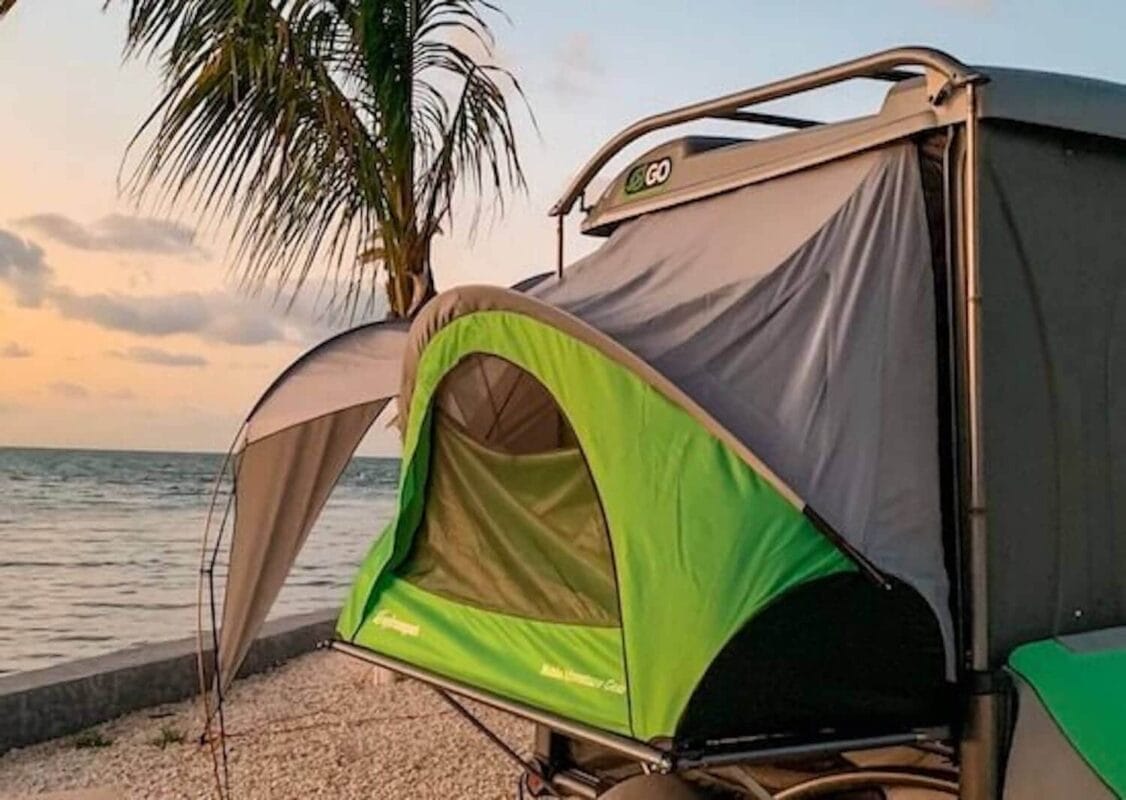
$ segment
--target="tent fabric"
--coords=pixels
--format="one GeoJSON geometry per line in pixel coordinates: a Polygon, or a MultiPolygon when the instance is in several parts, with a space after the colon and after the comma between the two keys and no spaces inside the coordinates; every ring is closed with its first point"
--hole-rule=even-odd
{"type": "Polygon", "coordinates": [[[425,509],[410,558],[400,568],[399,575],[419,588],[483,608],[554,622],[620,626],[616,586],[606,526],[593,482],[578,446],[517,454],[498,452],[480,444],[435,411],[431,465],[425,509]]]}
{"type": "Polygon", "coordinates": [[[476,353],[464,359],[445,378],[437,400],[442,411],[476,441],[493,449],[512,454],[536,453],[574,445],[574,435],[547,390],[526,372],[501,359],[476,353]]]}
{"type": "Polygon", "coordinates": [[[234,449],[234,522],[219,635],[219,686],[224,687],[232,681],[333,486],[370,425],[398,392],[407,327],[403,322],[387,322],[361,326],[329,339],[302,356],[271,385],[248,416],[234,449]]]}
{"type": "Polygon", "coordinates": [[[619,226],[601,249],[566,270],[562,279],[540,282],[529,294],[579,318],[640,357],[678,387],[740,441],[873,563],[921,591],[940,621],[952,670],[954,652],[943,551],[939,488],[934,291],[930,244],[916,147],[900,143],[728,194],[648,215],[619,226]]]}
{"type": "Polygon", "coordinates": [[[319,513],[363,436],[390,399],[381,398],[293,426],[251,443],[235,458],[235,512],[218,649],[220,687],[226,687],[235,676],[319,513]]]}
{"type": "Polygon", "coordinates": [[[989,644],[991,663],[1000,668],[1016,645],[1053,636],[1126,624],[1126,446],[1126,196],[1126,143],[985,119],[981,125],[980,246],[983,455],[988,553],[989,644]]]}
{"type": "Polygon", "coordinates": [[[979,118],[1003,120],[1126,140],[1126,85],[1087,77],[1004,67],[982,66],[981,70],[990,80],[979,88],[979,118]]]}
{"type": "MultiPolygon", "coordinates": [[[[461,682],[469,686],[611,732],[631,735],[630,706],[620,628],[552,623],[514,615],[499,614],[424,591],[409,582],[388,577],[379,585],[378,606],[356,634],[338,627],[338,635],[358,645],[461,682]]],[[[345,613],[353,613],[346,604],[345,613]]]]}
{"type": "Polygon", "coordinates": [[[1018,647],[1009,658],[1009,666],[1019,677],[1019,709],[1008,773],[1006,797],[1080,796],[1085,797],[1113,796],[1126,797],[1126,750],[1123,746],[1123,727],[1126,716],[1126,627],[1118,630],[1036,642],[1018,647]],[[1075,780],[1067,782],[1067,790],[1057,795],[1044,790],[1042,781],[1060,781],[1064,775],[1075,780]],[[1094,784],[1102,781],[1103,794],[1081,792],[1078,787],[1094,784]],[[1061,775],[1050,774],[1056,769],[1067,770],[1061,775]],[[1078,768],[1081,760],[1087,770],[1078,768]]]}
{"type": "Polygon", "coordinates": [[[396,395],[401,375],[401,362],[409,325],[401,320],[364,325],[327,340],[297,360],[260,399],[246,420],[243,444],[248,444],[276,432],[341,409],[396,395]]]}
{"type": "Polygon", "coordinates": [[[874,730],[902,730],[949,723],[953,693],[944,679],[946,659],[938,623],[918,591],[893,578],[889,589],[875,584],[859,572],[845,572],[808,581],[792,589],[757,614],[733,636],[713,660],[678,724],[678,737],[697,742],[746,735],[748,718],[753,719],[756,732],[815,736],[826,731],[870,733],[874,730]]]}
{"type": "MultiPolygon", "coordinates": [[[[417,321],[409,350],[424,338],[417,360],[408,354],[405,369],[412,391],[405,436],[399,514],[366,557],[337,627],[341,638],[573,719],[645,739],[673,735],[678,720],[710,662],[734,633],[769,602],[808,580],[855,569],[796,506],[688,412],[623,364],[549,322],[560,313],[514,293],[469,291],[492,310],[463,311],[429,333],[433,319],[417,321]],[[444,377],[463,359],[478,352],[498,356],[532,374],[551,394],[570,423],[600,496],[614,557],[621,627],[560,625],[468,606],[419,590],[396,573],[408,557],[424,511],[433,448],[435,396],[444,377]],[[504,300],[524,310],[498,310],[504,300]]],[[[587,330],[589,340],[606,339],[587,330]]],[[[437,305],[429,315],[444,314],[437,305]]]]}
{"type": "Polygon", "coordinates": [[[493,286],[473,285],[445,291],[431,300],[412,324],[404,353],[399,405],[405,410],[411,407],[417,376],[417,366],[432,339],[455,320],[472,313],[488,311],[504,311],[523,315],[547,324],[599,353],[635,375],[659,394],[694,418],[709,433],[734,452],[764,480],[793,505],[800,508],[806,503],[797,493],[772,471],[769,466],[679,387],[631,351],[573,315],[528,296],[493,286]]]}

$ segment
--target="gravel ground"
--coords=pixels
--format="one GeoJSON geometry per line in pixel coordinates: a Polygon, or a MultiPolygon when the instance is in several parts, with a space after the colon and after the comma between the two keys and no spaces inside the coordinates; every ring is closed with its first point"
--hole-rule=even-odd
{"type": "MultiPolygon", "coordinates": [[[[235,684],[226,707],[232,793],[233,798],[351,798],[471,800],[514,797],[517,768],[428,688],[412,682],[377,685],[372,668],[336,653],[318,652],[299,658],[269,674],[249,678],[235,684]]],[[[109,789],[116,798],[213,798],[214,777],[208,749],[197,744],[200,728],[197,705],[185,702],[134,713],[81,734],[0,755],[0,798],[16,798],[73,789],[109,789]]],[[[479,706],[473,710],[507,741],[525,749],[533,737],[530,724],[479,706]]]]}

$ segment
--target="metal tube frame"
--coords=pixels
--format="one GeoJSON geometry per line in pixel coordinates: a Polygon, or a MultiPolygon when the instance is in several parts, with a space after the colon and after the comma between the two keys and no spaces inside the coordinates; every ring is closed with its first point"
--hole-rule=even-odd
{"type": "Polygon", "coordinates": [[[981,305],[980,268],[978,254],[978,168],[979,152],[976,111],[976,87],[970,86],[967,90],[966,148],[962,197],[965,286],[964,308],[968,445],[969,504],[966,510],[968,521],[971,591],[971,667],[976,671],[985,672],[989,670],[989,623],[985,605],[988,590],[985,524],[986,501],[983,470],[981,387],[981,305]]]}
{"type": "Polygon", "coordinates": [[[945,340],[945,374],[940,384],[948,405],[943,451],[948,464],[947,489],[949,495],[943,507],[943,525],[950,527],[953,550],[950,560],[954,573],[951,587],[953,600],[956,668],[959,675],[964,671],[968,644],[968,593],[963,576],[965,572],[965,528],[961,504],[963,477],[966,473],[962,457],[965,448],[961,444],[961,436],[964,400],[961,394],[964,379],[960,345],[961,329],[959,325],[962,303],[960,234],[962,222],[956,197],[960,191],[962,163],[959,156],[962,144],[957,135],[960,126],[950,125],[947,129],[942,164],[942,180],[943,242],[945,262],[945,290],[938,312],[942,314],[945,340]]]}
{"type": "Polygon", "coordinates": [[[949,734],[943,729],[906,731],[902,733],[842,739],[834,739],[815,742],[735,750],[728,752],[706,753],[695,756],[681,755],[675,758],[675,770],[702,769],[735,765],[752,765],[784,760],[811,758],[842,753],[902,746],[911,746],[941,740],[949,734]]]}
{"type": "Polygon", "coordinates": [[[906,47],[887,50],[800,75],[647,117],[624,129],[598,150],[571,182],[561,197],[550,210],[549,216],[565,216],[597,173],[621,150],[643,136],[661,129],[698,120],[721,118],[752,106],[855,79],[869,79],[898,81],[914,75],[901,69],[907,66],[937,72],[946,82],[931,100],[938,105],[954,90],[981,80],[982,76],[944,52],[927,47],[906,47]]]}
{"type": "Polygon", "coordinates": [[[984,460],[982,393],[981,275],[979,249],[980,138],[978,128],[978,88],[971,84],[966,90],[965,148],[960,196],[961,205],[962,313],[965,382],[963,401],[966,429],[966,463],[967,476],[965,505],[966,559],[969,616],[968,675],[965,684],[969,690],[960,745],[961,776],[960,797],[964,800],[995,800],[1001,785],[1000,765],[1003,707],[1002,687],[993,675],[990,640],[987,514],[984,460]]]}
{"type": "Polygon", "coordinates": [[[331,641],[328,647],[349,656],[385,668],[422,682],[445,692],[467,698],[546,726],[566,736],[590,742],[642,763],[664,773],[723,766],[761,764],[783,759],[805,758],[851,751],[869,750],[939,741],[948,736],[946,728],[908,731],[896,734],[827,740],[784,745],[751,747],[712,752],[679,753],[660,749],[627,737],[592,728],[527,705],[490,694],[391,657],[376,653],[342,641],[331,641]]]}
{"type": "Polygon", "coordinates": [[[641,762],[652,765],[662,771],[671,771],[674,764],[669,753],[629,738],[592,728],[518,702],[501,698],[390,657],[367,650],[345,642],[331,641],[328,647],[349,656],[385,668],[449,692],[549,727],[567,736],[596,744],[641,762]]]}
{"type": "Polygon", "coordinates": [[[803,800],[807,798],[821,797],[833,792],[876,787],[885,788],[911,788],[932,791],[936,791],[955,796],[958,790],[956,781],[938,776],[907,773],[889,770],[877,770],[871,769],[820,776],[783,790],[774,795],[774,800],[803,800]]]}
{"type": "Polygon", "coordinates": [[[552,783],[561,789],[571,793],[571,795],[588,800],[595,800],[598,796],[598,789],[593,786],[575,778],[565,772],[556,775],[552,777],[552,783]]]}
{"type": "Polygon", "coordinates": [[[804,129],[818,126],[825,123],[815,120],[761,112],[736,110],[716,115],[712,118],[755,124],[796,129],[804,129]]]}

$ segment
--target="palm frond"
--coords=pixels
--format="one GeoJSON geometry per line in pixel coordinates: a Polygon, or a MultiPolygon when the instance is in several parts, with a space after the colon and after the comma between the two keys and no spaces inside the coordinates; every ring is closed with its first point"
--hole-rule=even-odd
{"type": "Polygon", "coordinates": [[[227,219],[234,229],[234,260],[248,289],[256,290],[269,283],[292,296],[318,271],[336,307],[351,316],[371,304],[381,266],[385,272],[392,312],[401,314],[416,303],[417,276],[428,284],[430,242],[451,215],[454,192],[461,185],[502,194],[525,185],[504,88],[523,96],[512,75],[490,63],[479,63],[453,42],[453,34],[471,39],[490,59],[494,40],[483,15],[497,10],[485,0],[130,0],[128,54],[157,59],[166,91],[134,141],[138,156],[127,185],[139,195],[155,194],[170,203],[188,205],[204,216],[227,219]]]}

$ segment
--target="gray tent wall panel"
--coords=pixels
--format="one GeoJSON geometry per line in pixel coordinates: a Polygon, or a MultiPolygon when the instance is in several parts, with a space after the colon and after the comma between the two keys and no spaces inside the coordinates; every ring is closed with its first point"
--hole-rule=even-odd
{"type": "Polygon", "coordinates": [[[1016,686],[1017,712],[1005,773],[1003,800],[1040,800],[1044,798],[1081,798],[1085,800],[1113,800],[1116,796],[1090,767],[1063,733],[1031,686],[1017,675],[1012,674],[1016,686]]]}
{"type": "Polygon", "coordinates": [[[999,667],[1015,645],[1028,641],[1126,623],[1126,143],[990,119],[981,123],[980,234],[984,456],[989,552],[988,582],[990,657],[999,667]]]}
{"type": "Polygon", "coordinates": [[[562,279],[545,281],[529,291],[532,296],[568,311],[627,347],[672,381],[739,439],[876,565],[906,581],[925,597],[939,619],[951,664],[953,651],[939,501],[934,279],[916,146],[898,143],[798,173],[621,223],[601,249],[566,270],[562,279]]]}
{"type": "Polygon", "coordinates": [[[1126,140],[1126,89],[1123,85],[1088,77],[995,66],[981,66],[980,71],[989,77],[989,81],[979,87],[979,116],[983,119],[1007,120],[1061,130],[1087,133],[1126,140]]]}

